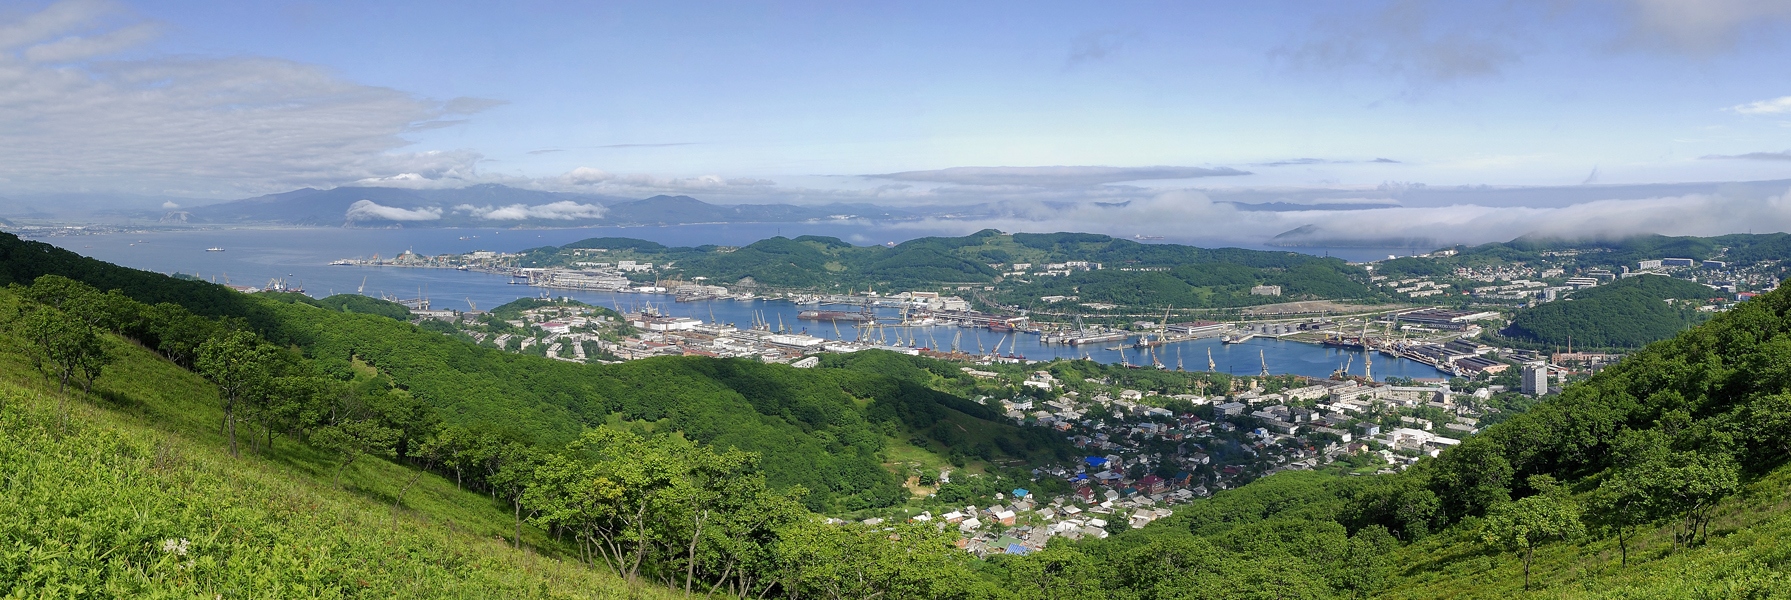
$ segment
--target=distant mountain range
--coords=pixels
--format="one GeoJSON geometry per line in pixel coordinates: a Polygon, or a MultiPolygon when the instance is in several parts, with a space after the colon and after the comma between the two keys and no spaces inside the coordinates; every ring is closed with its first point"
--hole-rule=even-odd
{"type": "Polygon", "coordinates": [[[894,219],[913,217],[912,212],[867,204],[835,204],[812,206],[781,204],[714,205],[686,196],[656,196],[644,199],[527,190],[494,184],[485,184],[456,189],[420,190],[374,187],[342,187],[324,190],[310,188],[144,216],[167,222],[198,224],[267,224],[385,228],[390,227],[526,226],[533,227],[613,225],[664,225],[698,223],[785,222],[852,217],[894,219]]]}

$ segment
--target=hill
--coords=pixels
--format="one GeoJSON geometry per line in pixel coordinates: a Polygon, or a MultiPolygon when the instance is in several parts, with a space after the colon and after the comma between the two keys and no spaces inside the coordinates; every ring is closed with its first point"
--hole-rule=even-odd
{"type": "MultiPolygon", "coordinates": [[[[107,287],[144,304],[166,303],[155,314],[189,312],[200,317],[237,319],[271,342],[302,348],[307,361],[323,374],[343,379],[354,373],[356,364],[370,366],[439,413],[448,424],[495,431],[507,438],[551,448],[569,442],[587,428],[617,421],[639,421],[679,431],[698,442],[759,452],[770,480],[779,487],[803,486],[808,507],[821,512],[887,506],[906,500],[898,476],[882,466],[880,457],[893,441],[937,436],[936,421],[949,418],[974,423],[1004,448],[1027,448],[1042,455],[1066,451],[1062,439],[1039,439],[1039,430],[1014,427],[986,406],[930,390],[921,382],[899,380],[875,369],[799,369],[750,361],[671,357],[606,366],[572,364],[481,348],[392,318],[400,307],[350,296],[315,300],[296,294],[243,295],[215,285],[116,267],[43,244],[0,235],[0,282],[28,283],[43,275],[61,275],[107,287]]],[[[161,345],[161,336],[144,331],[149,346],[161,345]]]]}
{"type": "Polygon", "coordinates": [[[1764,262],[1777,263],[1791,256],[1791,233],[1735,234],[1710,237],[1646,235],[1585,239],[1568,239],[1527,236],[1507,242],[1490,243],[1472,247],[1456,246],[1454,255],[1425,257],[1407,257],[1377,262],[1377,273],[1397,277],[1445,274],[1456,268],[1506,263],[1558,262],[1570,270],[1599,268],[1619,271],[1624,268],[1636,269],[1639,261],[1668,258],[1687,258],[1700,261],[1715,259],[1742,265],[1764,262]]]}
{"type": "Polygon", "coordinates": [[[107,293],[61,277],[34,277],[0,292],[0,460],[8,470],[0,506],[1,574],[10,595],[186,595],[453,596],[610,594],[642,581],[740,596],[929,598],[1498,597],[1526,589],[1557,597],[1773,597],[1785,588],[1791,441],[1791,290],[1763,295],[1628,358],[1398,474],[1350,475],[1369,452],[1312,472],[1282,472],[1189,505],[1139,530],[981,561],[954,547],[955,531],[921,519],[828,524],[809,511],[808,482],[819,480],[826,510],[875,505],[881,496],[879,450],[931,420],[1009,439],[1010,452],[1052,452],[1052,447],[983,417],[976,404],[926,385],[954,366],[885,352],[830,356],[815,370],[700,358],[666,358],[598,368],[487,352],[382,315],[381,306],[313,305],[288,295],[208,296],[209,285],[132,272],[35,244],[3,240],[8,278],[52,269],[123,285],[107,293]],[[503,550],[501,535],[533,553],[503,550]],[[193,301],[151,305],[136,297],[193,301]]]}
{"type": "Polygon", "coordinates": [[[737,248],[712,246],[669,248],[648,241],[623,238],[595,238],[557,247],[538,248],[525,253],[522,266],[564,266],[580,261],[578,249],[605,249],[609,259],[630,259],[670,266],[662,274],[735,285],[749,278],[757,286],[842,293],[855,290],[929,290],[967,285],[995,287],[982,295],[988,302],[1037,310],[1050,307],[1047,296],[1073,297],[1084,302],[1107,302],[1133,307],[1226,308],[1304,299],[1382,300],[1387,296],[1367,285],[1368,273],[1341,260],[1283,251],[1259,251],[1233,248],[1209,249],[1173,244],[1147,244],[1095,234],[1005,234],[991,229],[960,237],[924,237],[891,246],[856,246],[835,238],[818,236],[774,237],[737,248]],[[1250,288],[1261,285],[1280,286],[1281,295],[1254,295],[1250,288]]]}
{"type": "MultiPolygon", "coordinates": [[[[452,597],[671,597],[652,587],[636,586],[568,559],[569,548],[531,530],[519,550],[504,542],[510,523],[486,496],[457,489],[454,482],[432,474],[414,479],[409,469],[378,459],[357,461],[333,483],[333,456],[279,436],[260,451],[232,458],[217,424],[223,419],[214,385],[165,358],[113,334],[100,340],[108,363],[88,395],[74,387],[65,396],[29,360],[31,343],[9,327],[0,328],[0,471],[7,475],[0,501],[0,597],[330,597],[431,598],[452,597]]],[[[23,306],[18,295],[0,289],[0,315],[17,315],[23,306]]]]}
{"type": "Polygon", "coordinates": [[[1566,347],[1569,343],[1582,348],[1634,348],[1672,336],[1705,319],[1707,315],[1694,309],[1706,299],[1722,293],[1698,283],[1661,276],[1638,276],[1575,292],[1566,299],[1518,311],[1506,333],[1520,339],[1566,347]],[[1673,300],[1696,301],[1692,304],[1675,306],[1673,300]]]}
{"type": "Polygon", "coordinates": [[[1523,413],[1512,417],[1399,474],[1343,477],[1334,472],[1279,473],[1182,509],[1140,530],[994,562],[991,569],[1009,589],[1037,588],[1019,597],[1271,597],[1506,598],[1525,593],[1552,598],[1783,597],[1791,574],[1785,548],[1791,524],[1791,380],[1783,347],[1791,341],[1791,295],[1783,290],[1751,300],[1699,327],[1648,347],[1523,413]]]}

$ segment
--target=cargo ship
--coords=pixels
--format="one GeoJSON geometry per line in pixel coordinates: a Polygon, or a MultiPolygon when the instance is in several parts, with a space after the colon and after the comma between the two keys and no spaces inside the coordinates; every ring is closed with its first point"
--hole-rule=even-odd
{"type": "Polygon", "coordinates": [[[874,322],[875,318],[870,314],[859,312],[831,311],[805,310],[798,313],[797,318],[803,320],[838,322],[874,322]]]}
{"type": "Polygon", "coordinates": [[[1077,346],[1105,342],[1122,341],[1128,338],[1129,334],[1122,332],[1113,332],[1109,333],[1092,333],[1074,336],[1068,339],[1067,343],[1073,346],[1077,346]]]}

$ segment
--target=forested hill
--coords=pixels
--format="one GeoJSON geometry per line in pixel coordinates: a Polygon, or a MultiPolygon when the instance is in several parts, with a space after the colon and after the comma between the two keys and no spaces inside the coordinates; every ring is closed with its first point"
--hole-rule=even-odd
{"type": "Polygon", "coordinates": [[[1001,442],[991,456],[1007,454],[999,448],[1050,455],[1067,452],[1067,444],[1039,429],[1013,427],[985,406],[891,377],[880,368],[799,369],[750,361],[668,357],[607,366],[572,364],[483,348],[379,314],[397,308],[360,300],[313,299],[297,294],[240,294],[219,286],[117,267],[44,244],[0,236],[0,283],[28,283],[43,275],[62,275],[143,303],[140,309],[123,308],[137,338],[178,355],[188,355],[219,327],[183,315],[234,319],[273,343],[300,347],[313,368],[329,378],[348,379],[361,367],[371,367],[424,402],[448,424],[542,447],[559,447],[590,427],[619,421],[650,423],[703,443],[758,453],[770,482],[781,487],[801,486],[811,510],[833,511],[892,505],[907,499],[898,477],[879,463],[889,441],[928,433],[940,419],[961,418],[979,423],[1001,442]]]}
{"type": "Polygon", "coordinates": [[[1506,333],[1522,339],[1565,347],[1571,344],[1579,348],[1634,348],[1670,337],[1704,320],[1709,315],[1695,310],[1706,299],[1723,294],[1699,283],[1662,276],[1646,275],[1623,279],[1610,284],[1576,291],[1566,299],[1519,310],[1506,333]]]}
{"type": "Polygon", "coordinates": [[[1646,235],[1585,239],[1527,237],[1475,246],[1457,246],[1452,256],[1406,257],[1376,263],[1376,273],[1398,277],[1440,275],[1457,268],[1500,262],[1536,262],[1548,256],[1571,255],[1576,268],[1601,268],[1618,271],[1624,268],[1635,269],[1639,261],[1664,258],[1717,259],[1738,264],[1782,261],[1791,256],[1791,233],[1735,234],[1710,237],[1646,235]]]}
{"type": "Polygon", "coordinates": [[[827,509],[876,504],[894,484],[874,460],[878,445],[940,417],[1017,437],[1009,446],[1051,453],[1051,445],[983,419],[976,406],[915,384],[951,367],[887,353],[835,357],[813,370],[699,358],[648,360],[600,369],[482,351],[378,314],[380,306],[315,305],[291,296],[205,296],[196,305],[230,314],[210,319],[175,303],[152,305],[131,298],[168,294],[190,283],[128,273],[47,247],[8,240],[8,277],[59,268],[96,281],[147,282],[147,288],[103,291],[61,276],[37,277],[0,291],[0,515],[0,593],[13,596],[529,596],[621,595],[619,580],[646,581],[735,597],[1016,599],[1071,598],[1510,598],[1527,589],[1551,597],[1782,597],[1790,580],[1791,461],[1791,289],[1763,295],[1627,359],[1405,471],[1392,475],[1277,474],[1184,507],[1140,530],[983,561],[953,546],[955,533],[932,522],[827,523],[803,509],[808,484],[827,509]],[[504,552],[491,538],[500,537],[551,558],[504,552]]]}
{"type": "Polygon", "coordinates": [[[760,286],[827,291],[933,289],[963,285],[996,285],[995,301],[1025,306],[1039,303],[1040,296],[1060,295],[1132,306],[1223,307],[1253,305],[1295,299],[1382,299],[1383,295],[1367,285],[1367,272],[1336,259],[1284,251],[1262,251],[1231,248],[1209,249],[1173,244],[1145,244],[1104,235],[1075,233],[1009,234],[987,229],[967,236],[919,238],[891,246],[856,246],[833,237],[774,237],[737,248],[713,246],[667,247],[653,242],[627,238],[593,238],[557,247],[542,247],[527,252],[523,266],[553,266],[591,260],[590,250],[601,250],[606,259],[629,259],[670,266],[662,276],[703,277],[711,282],[732,285],[748,280],[760,286]],[[1280,285],[1282,296],[1251,295],[1251,286],[1280,285]],[[1058,274],[1042,274],[1057,263],[1058,274]],[[1063,265],[1074,262],[1089,263],[1087,267],[1063,265]]]}
{"type": "Polygon", "coordinates": [[[1552,598],[1783,598],[1791,573],[1785,550],[1791,542],[1791,350],[1791,293],[1781,290],[1741,304],[1710,322],[1648,347],[1542,403],[1396,475],[1340,477],[1318,473],[1283,473],[1193,504],[1141,530],[996,564],[1011,586],[1036,585],[1047,591],[1031,597],[1120,597],[1124,598],[1269,597],[1511,598],[1529,592],[1552,598]]]}

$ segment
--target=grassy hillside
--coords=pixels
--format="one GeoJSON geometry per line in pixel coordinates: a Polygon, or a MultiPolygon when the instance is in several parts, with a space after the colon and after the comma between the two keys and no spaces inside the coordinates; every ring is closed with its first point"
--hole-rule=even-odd
{"type": "MultiPolygon", "coordinates": [[[[800,369],[740,360],[715,361],[673,357],[606,366],[579,365],[485,349],[387,317],[403,315],[389,303],[338,298],[315,300],[294,294],[243,295],[209,283],[181,280],[95,261],[51,246],[0,234],[0,283],[28,283],[45,274],[67,276],[145,303],[169,303],[203,316],[235,319],[273,343],[299,348],[309,365],[329,377],[348,378],[356,361],[375,367],[408,397],[426,403],[446,423],[544,447],[564,444],[589,427],[621,421],[651,423],[660,429],[680,431],[698,442],[759,453],[773,484],[806,488],[806,505],[820,512],[894,505],[908,497],[899,477],[884,466],[883,453],[892,440],[926,437],[946,411],[969,415],[990,436],[1015,440],[999,447],[1040,446],[1018,442],[1028,433],[982,408],[945,394],[915,393],[916,387],[869,369],[800,369]]],[[[168,311],[158,308],[128,322],[155,321],[168,311]]]]}
{"type": "Polygon", "coordinates": [[[1708,544],[1690,548],[1675,544],[1670,526],[1649,529],[1630,542],[1628,566],[1622,565],[1617,539],[1591,538],[1547,546],[1536,553],[1531,589],[1526,596],[1521,561],[1512,555],[1489,551],[1476,540],[1474,527],[1461,527],[1401,549],[1390,557],[1389,585],[1377,595],[1384,598],[1510,598],[1518,596],[1544,598],[1780,598],[1791,596],[1791,469],[1780,467],[1716,508],[1708,544]]]}
{"type": "MultiPolygon", "coordinates": [[[[458,490],[452,481],[424,474],[394,507],[397,492],[415,471],[379,459],[357,461],[344,475],[340,488],[332,482],[333,460],[308,447],[276,437],[273,447],[234,459],[223,448],[215,386],[145,348],[115,337],[104,339],[105,352],[113,359],[88,396],[73,389],[63,398],[24,355],[25,342],[9,332],[0,334],[0,541],[0,597],[199,597],[440,598],[449,597],[584,598],[661,597],[655,588],[633,589],[612,575],[564,560],[560,546],[538,533],[529,533],[521,551],[502,541],[511,525],[489,497],[458,490]]],[[[0,314],[17,310],[18,297],[0,290],[0,314]]]]}
{"type": "Polygon", "coordinates": [[[1722,293],[1694,282],[1661,276],[1639,276],[1576,292],[1567,298],[1519,311],[1507,332],[1511,335],[1528,341],[1565,346],[1569,343],[1582,348],[1635,348],[1673,336],[1708,317],[1693,308],[1697,303],[1722,293]],[[1695,301],[1676,306],[1671,300],[1695,301]]]}
{"type": "Polygon", "coordinates": [[[144,306],[128,296],[173,293],[182,285],[21,246],[51,259],[7,268],[9,274],[52,267],[149,286],[111,295],[53,277],[0,293],[0,583],[8,596],[491,597],[630,593],[614,573],[745,596],[931,598],[1208,598],[1489,597],[1522,594],[1562,597],[1782,597],[1787,589],[1791,442],[1791,289],[1766,294],[1629,358],[1397,475],[1285,472],[1191,504],[1141,530],[981,562],[951,545],[956,533],[926,523],[824,524],[805,508],[807,480],[828,486],[826,509],[849,509],[901,488],[887,461],[927,463],[917,432],[946,431],[926,446],[1005,445],[1013,455],[1054,453],[1049,441],[988,420],[987,409],[949,393],[952,365],[886,353],[832,356],[810,371],[738,361],[670,358],[595,368],[485,351],[389,318],[274,297],[230,296],[203,303],[229,318],[203,319],[173,305],[144,306]],[[242,368],[262,373],[233,414],[219,408],[242,368]],[[240,419],[241,458],[218,431],[228,413],[240,419]],[[506,549],[502,539],[520,530],[526,550],[506,549]]]}

